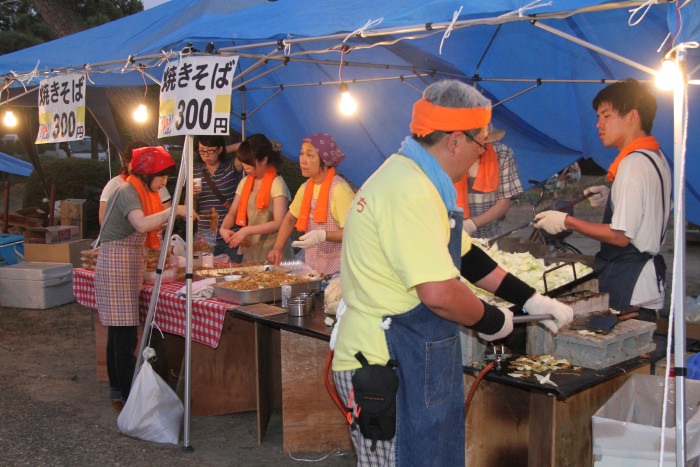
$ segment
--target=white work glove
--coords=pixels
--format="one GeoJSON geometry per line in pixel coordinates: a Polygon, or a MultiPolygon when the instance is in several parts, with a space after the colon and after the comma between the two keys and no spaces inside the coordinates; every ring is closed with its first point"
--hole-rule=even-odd
{"type": "Polygon", "coordinates": [[[534,227],[545,230],[548,233],[554,235],[566,230],[565,224],[565,220],[567,216],[567,213],[554,210],[549,210],[537,214],[535,217],[534,227]]]}
{"type": "Polygon", "coordinates": [[[592,207],[598,207],[606,204],[610,193],[610,188],[605,185],[596,185],[598,186],[587,187],[583,192],[584,194],[595,193],[588,199],[592,207]]]}
{"type": "Polygon", "coordinates": [[[326,230],[313,230],[301,236],[298,241],[292,242],[291,246],[296,248],[300,248],[304,249],[312,247],[326,240],[326,230]]]}
{"type": "Polygon", "coordinates": [[[505,319],[504,323],[502,327],[499,331],[494,334],[487,334],[477,333],[480,338],[487,341],[493,341],[501,339],[507,336],[512,332],[513,328],[513,313],[508,309],[504,307],[499,307],[499,310],[505,315],[505,319]]]}
{"type": "Polygon", "coordinates": [[[468,219],[463,220],[463,229],[471,238],[478,228],[474,222],[471,218],[466,218],[468,219]]]}
{"type": "Polygon", "coordinates": [[[536,293],[526,301],[523,307],[526,312],[530,315],[540,315],[551,314],[555,319],[545,320],[540,322],[552,332],[556,334],[560,328],[570,323],[573,319],[573,311],[571,307],[560,302],[552,298],[536,293]]]}
{"type": "Polygon", "coordinates": [[[335,316],[336,320],[333,329],[331,333],[329,345],[331,350],[334,350],[336,343],[337,335],[341,320],[342,317],[347,309],[346,302],[341,298],[337,306],[336,310],[336,314],[335,316]]]}

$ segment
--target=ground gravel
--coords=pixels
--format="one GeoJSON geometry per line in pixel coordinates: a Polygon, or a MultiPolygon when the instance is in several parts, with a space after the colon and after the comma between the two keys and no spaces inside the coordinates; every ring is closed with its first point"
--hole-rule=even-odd
{"type": "MultiPolygon", "coordinates": [[[[194,451],[184,452],[181,446],[160,445],[127,437],[119,432],[116,424],[117,416],[113,411],[109,400],[107,382],[97,382],[95,375],[95,346],[91,311],[76,303],[45,310],[29,310],[0,307],[0,466],[203,466],[266,466],[306,465],[310,462],[292,459],[282,448],[282,433],[280,413],[273,414],[264,442],[258,446],[255,412],[208,417],[192,417],[189,444],[194,451]]],[[[314,465],[345,466],[356,465],[353,453],[332,454],[314,465]]],[[[319,460],[329,453],[294,453],[296,459],[319,460]]]]}

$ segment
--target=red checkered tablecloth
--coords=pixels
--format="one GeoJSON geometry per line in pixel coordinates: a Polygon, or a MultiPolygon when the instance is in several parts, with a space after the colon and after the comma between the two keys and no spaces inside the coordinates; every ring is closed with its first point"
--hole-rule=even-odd
{"type": "MultiPolygon", "coordinates": [[[[231,303],[214,299],[197,299],[192,301],[192,340],[214,348],[218,346],[227,309],[232,307],[231,303]]],[[[154,321],[158,328],[165,332],[185,337],[186,317],[186,299],[175,296],[177,292],[186,282],[173,282],[161,284],[154,321]]],[[[96,308],[96,302],[94,288],[94,272],[76,267],[73,271],[73,290],[76,300],[85,307],[96,308]]],[[[153,285],[143,284],[140,296],[140,318],[143,323],[146,319],[153,289],[153,285]]]]}

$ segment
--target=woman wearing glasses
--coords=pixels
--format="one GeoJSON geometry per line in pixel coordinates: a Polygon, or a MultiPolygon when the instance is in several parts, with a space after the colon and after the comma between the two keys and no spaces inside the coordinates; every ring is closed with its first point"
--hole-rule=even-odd
{"type": "Polygon", "coordinates": [[[197,232],[211,243],[216,239],[213,255],[226,254],[232,262],[240,263],[242,259],[217,233],[221,225],[221,221],[227,214],[235,196],[235,191],[243,175],[241,167],[237,167],[237,161],[235,157],[228,161],[227,150],[224,136],[195,136],[194,141],[194,147],[202,162],[201,164],[196,164],[193,169],[193,178],[201,178],[201,191],[195,188],[196,210],[200,217],[198,224],[197,232]],[[216,211],[219,222],[215,229],[211,229],[212,208],[216,211]]]}
{"type": "MultiPolygon", "coordinates": [[[[226,216],[221,223],[220,232],[222,238],[232,248],[239,248],[243,256],[243,262],[265,261],[269,252],[275,244],[280,225],[287,212],[291,196],[285,180],[277,174],[276,166],[281,158],[280,152],[281,148],[278,143],[273,144],[264,134],[255,134],[243,141],[238,149],[237,156],[246,174],[236,190],[236,195],[226,216]],[[233,226],[241,227],[236,231],[232,230],[233,226]]],[[[292,259],[293,253],[290,242],[286,241],[283,250],[283,259],[292,259]]]]}

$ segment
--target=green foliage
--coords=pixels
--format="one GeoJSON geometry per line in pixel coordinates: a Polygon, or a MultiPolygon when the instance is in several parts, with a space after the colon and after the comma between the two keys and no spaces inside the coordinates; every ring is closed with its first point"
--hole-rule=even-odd
{"type": "MultiPolygon", "coordinates": [[[[9,2],[0,2],[0,32],[13,33],[9,35],[0,35],[0,55],[12,52],[55,39],[57,38],[43,19],[33,7],[31,0],[18,0],[9,2]]],[[[143,11],[143,3],[139,0],[65,0],[65,4],[81,18],[86,29],[97,26],[143,11]]]]}
{"type": "Polygon", "coordinates": [[[3,55],[12,52],[37,45],[43,42],[43,41],[30,34],[14,31],[0,31],[0,55],[3,55]]]}
{"type": "MultiPolygon", "coordinates": [[[[56,200],[71,198],[98,199],[102,189],[109,179],[109,173],[107,164],[96,160],[72,158],[61,159],[57,158],[48,158],[41,161],[42,168],[48,187],[55,183],[56,189],[56,200]]],[[[42,200],[47,197],[46,193],[39,177],[35,171],[27,179],[23,200],[23,207],[48,207],[42,200]]]]}
{"type": "Polygon", "coordinates": [[[301,175],[301,171],[298,162],[292,160],[282,155],[281,162],[277,168],[278,172],[283,178],[287,184],[293,198],[298,189],[307,179],[301,175]]]}

